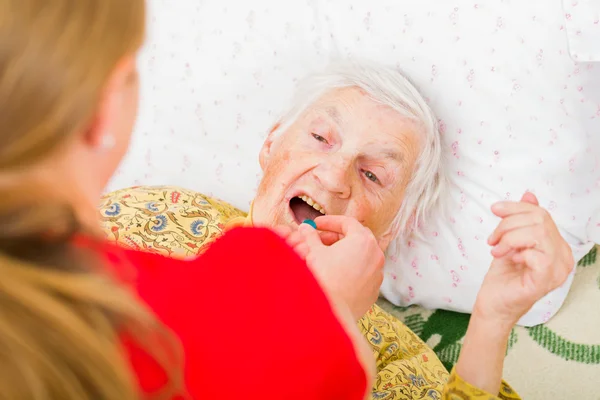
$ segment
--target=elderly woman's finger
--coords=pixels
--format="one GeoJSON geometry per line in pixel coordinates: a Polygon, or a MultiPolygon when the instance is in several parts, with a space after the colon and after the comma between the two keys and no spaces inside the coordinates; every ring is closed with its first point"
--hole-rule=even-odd
{"type": "Polygon", "coordinates": [[[517,264],[524,264],[533,269],[537,269],[540,264],[540,260],[543,255],[544,254],[534,249],[526,249],[521,251],[516,252],[512,257],[512,261],[517,264]]]}
{"type": "Polygon", "coordinates": [[[541,290],[540,297],[555,289],[564,283],[570,274],[570,270],[556,267],[546,255],[532,249],[528,249],[517,253],[513,257],[513,261],[518,265],[531,271],[530,280],[537,283],[537,288],[541,290]]]}
{"type": "Polygon", "coordinates": [[[535,225],[539,223],[543,223],[543,220],[540,221],[540,217],[534,213],[525,213],[523,214],[517,214],[509,216],[503,219],[488,239],[488,245],[494,246],[498,244],[503,235],[507,233],[516,229],[525,227],[535,225]]]}
{"type": "Polygon", "coordinates": [[[535,205],[539,205],[539,201],[535,195],[531,192],[525,192],[521,199],[521,201],[535,205]]]}
{"type": "Polygon", "coordinates": [[[542,210],[539,206],[526,202],[517,202],[504,201],[493,204],[491,208],[492,212],[497,216],[502,218],[506,217],[510,215],[526,213],[531,212],[538,212],[542,210]]]}
{"type": "Polygon", "coordinates": [[[513,250],[528,249],[534,249],[538,251],[543,251],[543,247],[542,239],[544,235],[543,227],[537,225],[529,226],[513,230],[506,233],[502,236],[498,244],[492,248],[491,253],[495,258],[503,257],[511,251],[513,250]]]}

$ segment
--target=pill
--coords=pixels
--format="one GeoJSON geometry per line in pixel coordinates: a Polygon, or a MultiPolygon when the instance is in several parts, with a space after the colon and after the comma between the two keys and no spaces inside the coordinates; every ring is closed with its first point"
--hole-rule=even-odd
{"type": "Polygon", "coordinates": [[[303,221],[303,224],[306,224],[311,226],[315,229],[317,229],[316,223],[312,220],[311,219],[307,219],[303,221]]]}

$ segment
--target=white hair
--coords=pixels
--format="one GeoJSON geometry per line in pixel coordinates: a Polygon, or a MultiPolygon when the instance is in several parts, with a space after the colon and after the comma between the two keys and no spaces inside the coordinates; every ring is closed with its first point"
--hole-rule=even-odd
{"type": "Polygon", "coordinates": [[[335,89],[355,87],[363,90],[376,102],[389,107],[415,123],[420,129],[421,148],[415,169],[405,191],[405,196],[398,213],[389,227],[397,242],[408,237],[410,233],[419,234],[420,228],[438,204],[441,190],[446,181],[443,174],[442,165],[441,139],[437,119],[424,98],[408,79],[397,69],[370,63],[345,62],[334,64],[322,72],[312,74],[300,81],[290,107],[283,115],[274,134],[286,131],[297,119],[304,112],[324,94],[335,89]]]}

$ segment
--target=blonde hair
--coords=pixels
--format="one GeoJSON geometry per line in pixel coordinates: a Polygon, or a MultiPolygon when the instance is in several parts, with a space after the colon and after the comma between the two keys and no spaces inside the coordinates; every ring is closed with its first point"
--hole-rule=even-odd
{"type": "MultiPolygon", "coordinates": [[[[122,344],[123,335],[132,335],[142,343],[163,337],[164,330],[147,309],[124,287],[108,274],[99,255],[92,248],[73,244],[77,235],[84,236],[86,230],[69,205],[48,200],[25,182],[17,180],[0,188],[0,353],[0,399],[133,400],[141,397],[136,378],[126,357],[122,344]]],[[[145,0],[1,0],[0,6],[0,173],[27,167],[48,156],[90,124],[106,83],[121,59],[136,52],[143,41],[145,25],[145,0]]],[[[181,385],[178,379],[171,379],[171,384],[162,395],[171,398],[181,385]]],[[[168,357],[155,348],[147,350],[160,362],[168,357]]]]}

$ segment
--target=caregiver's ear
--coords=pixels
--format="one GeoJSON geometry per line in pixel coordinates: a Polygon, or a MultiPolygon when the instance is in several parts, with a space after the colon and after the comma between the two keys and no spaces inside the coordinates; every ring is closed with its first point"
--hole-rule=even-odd
{"type": "Polygon", "coordinates": [[[113,141],[117,139],[113,136],[118,134],[118,129],[124,110],[123,104],[128,100],[127,96],[131,96],[130,87],[137,78],[137,74],[136,59],[134,55],[130,55],[123,58],[117,65],[107,80],[101,92],[99,102],[91,123],[85,133],[83,138],[87,145],[95,149],[102,149],[106,144],[107,137],[113,141]]]}
{"type": "Polygon", "coordinates": [[[278,121],[271,129],[260,151],[259,156],[259,162],[262,170],[265,170],[270,158],[272,145],[275,138],[275,133],[278,129],[280,127],[280,123],[278,121]]]}

